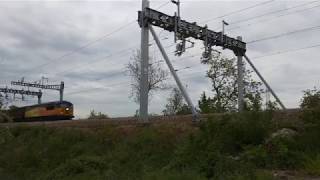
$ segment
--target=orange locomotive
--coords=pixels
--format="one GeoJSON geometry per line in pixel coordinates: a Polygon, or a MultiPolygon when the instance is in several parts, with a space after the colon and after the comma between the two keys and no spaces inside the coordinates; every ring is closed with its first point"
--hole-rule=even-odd
{"type": "Polygon", "coordinates": [[[74,118],[73,113],[73,104],[67,101],[58,101],[56,102],[52,102],[41,104],[35,105],[16,108],[9,110],[8,113],[13,119],[14,121],[21,122],[36,121],[57,120],[65,120],[74,118]]]}

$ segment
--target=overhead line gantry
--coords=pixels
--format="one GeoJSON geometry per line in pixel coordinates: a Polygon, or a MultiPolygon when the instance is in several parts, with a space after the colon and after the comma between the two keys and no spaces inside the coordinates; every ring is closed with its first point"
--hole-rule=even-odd
{"type": "MultiPolygon", "coordinates": [[[[237,39],[228,36],[224,34],[224,30],[220,32],[216,32],[212,30],[208,29],[207,25],[203,26],[199,26],[196,22],[190,22],[180,19],[180,1],[170,0],[177,5],[178,12],[173,16],[171,16],[153,9],[149,8],[149,0],[142,0],[142,10],[138,12],[138,21],[141,28],[141,67],[140,90],[140,117],[144,122],[148,122],[148,65],[149,49],[148,45],[149,39],[149,31],[150,31],[175,80],[184,98],[188,104],[196,121],[198,114],[187,92],[181,82],[176,72],[171,63],[167,54],[155,32],[152,26],[156,26],[165,30],[175,33],[175,42],[177,42],[177,46],[176,55],[180,56],[186,49],[186,39],[191,37],[195,39],[201,40],[204,42],[205,50],[202,55],[202,60],[209,60],[212,56],[213,46],[219,46],[223,48],[232,50],[237,57],[238,75],[237,81],[238,85],[238,110],[242,112],[244,105],[244,81],[243,83],[244,64],[242,58],[244,57],[254,70],[284,110],[286,108],[262,76],[255,67],[251,61],[246,55],[246,43],[242,41],[242,37],[238,36],[237,39]]],[[[224,21],[222,21],[224,29],[224,25],[229,25],[224,21]]]]}

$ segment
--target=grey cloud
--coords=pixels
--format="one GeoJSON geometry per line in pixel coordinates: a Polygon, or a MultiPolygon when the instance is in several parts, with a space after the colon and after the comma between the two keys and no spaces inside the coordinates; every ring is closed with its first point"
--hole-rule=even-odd
{"type": "MultiPolygon", "coordinates": [[[[125,65],[130,59],[132,51],[117,55],[118,51],[132,47],[139,48],[140,44],[140,29],[137,22],[77,52],[58,60],[61,56],[115,30],[126,22],[130,22],[137,19],[137,12],[141,7],[140,1],[43,2],[1,2],[2,11],[0,13],[1,26],[0,31],[0,62],[0,82],[8,82],[26,76],[26,79],[31,81],[38,80],[43,75],[57,82],[66,81],[66,92],[72,92],[94,88],[98,89],[65,97],[75,104],[77,117],[84,117],[92,108],[116,116],[133,115],[138,106],[128,98],[130,91],[130,77],[123,75],[117,75],[117,72],[125,70],[125,65]],[[36,67],[48,62],[46,66],[37,69],[36,67]],[[116,55],[108,57],[111,53],[116,55]]],[[[303,89],[311,88],[318,83],[320,65],[318,61],[319,57],[316,48],[304,51],[267,57],[253,60],[261,72],[283,100],[288,107],[297,107],[303,89]]],[[[243,27],[232,31],[226,31],[228,35],[233,36],[242,35],[244,40],[251,40],[307,27],[316,26],[320,19],[319,12],[317,8],[307,11],[277,18],[271,21],[264,21],[275,16],[270,16],[240,24],[243,27]],[[249,22],[253,25],[246,26],[249,22]]],[[[181,12],[184,19],[198,22],[259,3],[259,1],[182,1],[182,8],[181,12]]],[[[248,55],[252,57],[259,56],[278,51],[306,46],[319,43],[320,38],[319,31],[312,31],[248,45],[248,55]]],[[[193,68],[178,72],[184,84],[188,84],[188,90],[194,103],[199,99],[201,92],[206,91],[209,95],[211,90],[210,82],[205,77],[206,66],[200,64],[200,55],[191,58],[173,61],[176,70],[189,66],[193,68]]],[[[275,1],[264,6],[225,17],[228,22],[233,22],[276,10],[297,5],[305,2],[294,1],[275,1]]],[[[159,113],[163,109],[170,91],[156,92],[150,102],[150,112],[159,113]]],[[[208,22],[209,29],[221,30],[221,19],[208,22]]],[[[186,56],[203,51],[201,42],[197,41],[196,47],[188,50],[186,56]]],[[[173,44],[172,34],[161,32],[163,37],[168,36],[169,40],[162,40],[164,47],[173,44]]],[[[43,101],[56,100],[56,92],[46,91],[43,101]]],[[[169,4],[160,10],[173,15],[175,5],[169,4]]],[[[162,59],[157,47],[153,44],[150,49],[151,54],[157,52],[157,59],[162,59]]],[[[170,59],[180,59],[173,55],[174,46],[168,52],[170,59]]],[[[152,7],[156,7],[166,1],[151,1],[152,7]]],[[[228,57],[234,57],[232,52],[226,50],[222,52],[228,57]]],[[[18,104],[25,105],[37,101],[30,98],[30,102],[18,104]]],[[[171,79],[168,83],[176,84],[171,79]]],[[[155,28],[159,34],[160,29],[155,28]]],[[[164,63],[163,68],[168,69],[164,63]]]]}

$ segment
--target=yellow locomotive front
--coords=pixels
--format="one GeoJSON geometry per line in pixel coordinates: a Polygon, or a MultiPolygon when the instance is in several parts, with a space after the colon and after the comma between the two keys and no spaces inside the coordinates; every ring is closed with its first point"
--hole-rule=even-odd
{"type": "Polygon", "coordinates": [[[25,114],[25,119],[29,119],[50,120],[58,120],[71,119],[74,117],[73,114],[73,107],[72,103],[65,101],[57,102],[52,102],[44,104],[37,105],[28,107],[26,107],[25,114]]]}

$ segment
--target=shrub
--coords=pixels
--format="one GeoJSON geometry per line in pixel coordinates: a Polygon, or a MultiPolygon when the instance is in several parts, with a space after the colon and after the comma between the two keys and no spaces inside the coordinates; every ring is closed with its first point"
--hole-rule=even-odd
{"type": "Polygon", "coordinates": [[[304,96],[302,97],[300,107],[301,107],[303,111],[302,118],[306,123],[320,123],[320,90],[318,90],[315,88],[312,90],[308,90],[304,91],[304,96]]]}
{"type": "Polygon", "coordinates": [[[207,178],[200,176],[199,173],[192,171],[185,172],[177,171],[153,171],[155,172],[150,172],[144,175],[142,179],[143,180],[180,180],[206,180],[207,178]]]}
{"type": "Polygon", "coordinates": [[[13,122],[12,118],[5,113],[0,111],[0,123],[4,123],[13,122]]]}
{"type": "Polygon", "coordinates": [[[311,90],[309,89],[305,91],[304,90],[304,94],[301,100],[300,108],[301,107],[303,109],[311,109],[315,108],[320,107],[320,90],[317,90],[317,88],[315,88],[311,90]]]}
{"type": "Polygon", "coordinates": [[[84,177],[96,177],[101,175],[103,171],[107,169],[107,165],[105,161],[101,157],[89,156],[81,156],[83,157],[78,157],[74,159],[69,160],[59,166],[51,171],[46,177],[42,178],[43,179],[47,180],[64,179],[77,179],[81,178],[84,179],[84,177]]]}
{"type": "Polygon", "coordinates": [[[229,174],[231,179],[235,175],[241,174],[248,179],[252,177],[255,168],[247,161],[241,161],[240,154],[249,146],[255,146],[264,143],[264,141],[268,135],[271,128],[269,122],[271,121],[262,113],[255,113],[251,112],[237,115],[223,115],[221,119],[217,120],[212,119],[200,125],[200,131],[196,134],[189,137],[175,152],[175,158],[169,167],[179,169],[183,171],[190,170],[196,170],[208,178],[221,179],[221,178],[228,179],[225,174],[229,174]]]}
{"type": "Polygon", "coordinates": [[[296,137],[295,138],[296,145],[298,150],[302,151],[306,153],[311,154],[315,152],[319,152],[320,150],[320,143],[319,139],[320,135],[320,122],[319,124],[307,125],[303,131],[299,132],[299,135],[296,137]]]}
{"type": "Polygon", "coordinates": [[[271,168],[289,169],[293,169],[300,168],[304,159],[304,155],[303,151],[299,150],[297,140],[296,142],[297,136],[291,137],[284,137],[280,136],[272,139],[266,144],[267,148],[268,156],[268,167],[271,168]]]}
{"type": "Polygon", "coordinates": [[[261,145],[257,145],[259,146],[251,146],[247,147],[243,153],[242,153],[240,157],[241,157],[242,161],[248,162],[254,164],[256,167],[261,168],[265,168],[267,165],[268,153],[265,146],[261,145]]]}
{"type": "Polygon", "coordinates": [[[318,155],[310,157],[307,157],[305,162],[304,163],[304,170],[308,173],[312,175],[320,176],[320,154],[318,154],[318,155]]]}
{"type": "Polygon", "coordinates": [[[91,112],[90,110],[90,116],[89,114],[88,119],[109,119],[109,116],[100,112],[96,113],[93,109],[91,112]]]}

